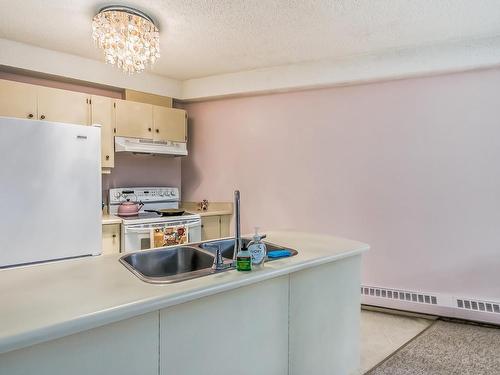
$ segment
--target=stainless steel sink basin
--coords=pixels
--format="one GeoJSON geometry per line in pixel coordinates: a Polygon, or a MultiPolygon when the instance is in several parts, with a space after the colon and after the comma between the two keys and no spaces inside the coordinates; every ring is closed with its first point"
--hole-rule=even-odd
{"type": "MultiPolygon", "coordinates": [[[[119,259],[121,263],[140,279],[146,282],[161,284],[178,282],[208,275],[233,269],[232,267],[221,270],[215,270],[211,267],[213,266],[216,250],[216,246],[220,246],[225,263],[231,263],[234,249],[235,239],[226,239],[216,240],[193,244],[186,246],[168,247],[148,250],[144,250],[126,254],[119,259]]],[[[268,252],[283,248],[265,241],[268,252]]],[[[242,239],[244,245],[247,245],[250,240],[247,238],[242,239]]],[[[292,249],[287,249],[291,251],[293,256],[299,253],[292,249]]]]}
{"type": "Polygon", "coordinates": [[[148,282],[157,283],[168,283],[181,281],[214,273],[211,267],[215,258],[211,253],[199,248],[190,246],[180,246],[178,247],[155,249],[130,253],[120,258],[120,262],[141,279],[148,282]]]}
{"type": "MultiPolygon", "coordinates": [[[[214,240],[201,243],[197,246],[215,255],[217,245],[221,250],[222,256],[227,259],[233,259],[235,239],[228,239],[214,240]]],[[[266,245],[267,251],[269,252],[277,250],[281,250],[285,248],[265,241],[263,241],[266,245]]],[[[250,239],[246,238],[242,238],[242,244],[247,247],[250,239]]],[[[297,251],[292,249],[286,248],[286,249],[291,251],[293,257],[299,253],[297,251]]],[[[270,261],[277,260],[270,258],[266,261],[270,261]]]]}

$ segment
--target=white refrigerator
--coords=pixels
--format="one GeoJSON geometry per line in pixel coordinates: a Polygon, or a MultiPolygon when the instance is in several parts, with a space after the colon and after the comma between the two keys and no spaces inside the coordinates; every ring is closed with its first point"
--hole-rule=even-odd
{"type": "Polygon", "coordinates": [[[101,254],[101,200],[100,128],[96,127],[12,118],[0,117],[0,268],[53,260],[101,254]]]}

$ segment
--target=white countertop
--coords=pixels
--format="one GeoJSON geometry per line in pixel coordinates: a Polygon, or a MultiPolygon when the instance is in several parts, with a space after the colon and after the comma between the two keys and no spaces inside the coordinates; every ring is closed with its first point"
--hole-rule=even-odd
{"type": "Polygon", "coordinates": [[[122,219],[119,217],[114,215],[108,214],[103,214],[102,217],[102,223],[103,225],[114,224],[120,224],[122,223],[122,219]]]}
{"type": "Polygon", "coordinates": [[[145,313],[264,280],[362,253],[370,248],[367,244],[330,236],[291,232],[269,232],[266,241],[298,250],[299,254],[294,257],[277,260],[266,264],[264,269],[247,273],[238,272],[234,270],[172,284],[159,285],[146,283],[137,278],[118,261],[119,255],[107,255],[0,270],[0,353],[6,352],[93,328],[145,313]]]}
{"type": "Polygon", "coordinates": [[[186,212],[200,215],[200,217],[211,216],[231,215],[232,215],[233,211],[231,210],[220,209],[220,210],[209,209],[205,211],[197,210],[193,210],[188,209],[186,212]]]}
{"type": "Polygon", "coordinates": [[[186,211],[191,213],[198,214],[202,217],[208,216],[233,215],[233,203],[229,202],[209,202],[207,210],[203,211],[199,208],[199,202],[182,202],[181,208],[186,210],[186,211]]]}

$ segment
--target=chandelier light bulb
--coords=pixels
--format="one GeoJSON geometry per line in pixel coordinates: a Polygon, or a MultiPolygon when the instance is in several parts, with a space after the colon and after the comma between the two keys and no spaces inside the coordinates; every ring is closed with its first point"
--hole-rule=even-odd
{"type": "Polygon", "coordinates": [[[93,31],[92,35],[96,45],[104,51],[105,62],[116,66],[129,74],[143,71],[149,64],[154,64],[160,56],[159,41],[159,30],[150,17],[143,13],[135,9],[123,6],[108,6],[100,10],[98,14],[94,16],[92,24],[93,31]]]}

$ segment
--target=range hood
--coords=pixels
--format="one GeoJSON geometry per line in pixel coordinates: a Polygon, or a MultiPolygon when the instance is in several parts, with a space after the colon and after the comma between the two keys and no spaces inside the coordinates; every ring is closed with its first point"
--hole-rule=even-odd
{"type": "Polygon", "coordinates": [[[157,141],[146,139],[122,137],[115,137],[115,152],[127,152],[149,154],[161,154],[175,156],[185,156],[188,154],[187,149],[187,145],[185,142],[157,141]]]}

